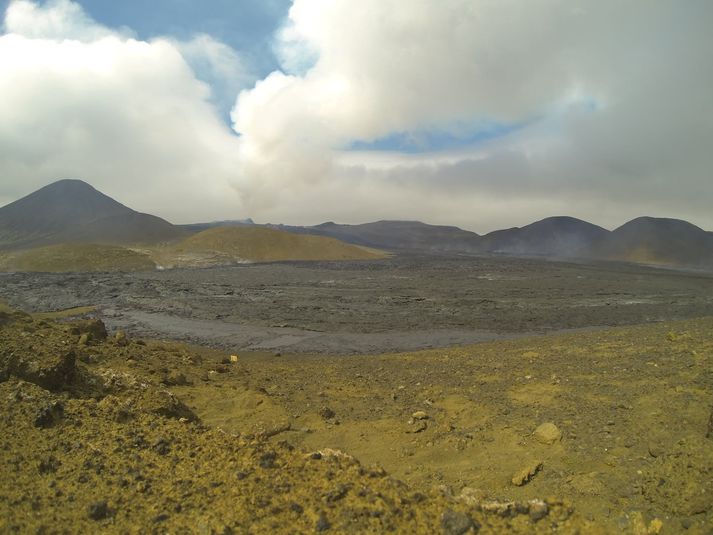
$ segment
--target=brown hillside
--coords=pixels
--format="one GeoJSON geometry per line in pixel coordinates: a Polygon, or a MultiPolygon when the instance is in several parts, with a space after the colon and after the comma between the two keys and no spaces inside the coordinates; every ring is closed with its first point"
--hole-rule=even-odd
{"type": "Polygon", "coordinates": [[[364,260],[383,258],[384,252],[344,243],[333,238],[297,234],[261,227],[220,227],[207,230],[186,238],[177,245],[163,249],[156,256],[158,262],[166,266],[197,265],[209,263],[261,262],[281,261],[364,260]]]}

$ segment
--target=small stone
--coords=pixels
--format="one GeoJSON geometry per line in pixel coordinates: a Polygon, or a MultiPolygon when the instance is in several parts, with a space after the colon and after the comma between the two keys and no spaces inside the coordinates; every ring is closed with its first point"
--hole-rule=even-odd
{"type": "Polygon", "coordinates": [[[122,347],[128,345],[129,341],[126,332],[122,330],[120,330],[115,333],[114,340],[117,346],[118,346],[122,347]]]}
{"type": "Polygon", "coordinates": [[[417,421],[410,421],[410,426],[407,431],[409,433],[420,433],[426,430],[428,426],[426,422],[422,420],[417,421]]]}
{"type": "Polygon", "coordinates": [[[158,454],[163,456],[168,454],[170,451],[170,444],[168,440],[164,438],[160,438],[154,445],[153,448],[158,454]]]}
{"type": "Polygon", "coordinates": [[[34,422],[35,427],[43,428],[47,428],[51,427],[60,421],[64,414],[64,408],[62,403],[58,401],[54,401],[38,409],[34,422]]]}
{"type": "Polygon", "coordinates": [[[239,359],[238,355],[230,355],[230,363],[237,363],[239,359]]]}
{"type": "Polygon", "coordinates": [[[660,444],[654,443],[649,443],[648,446],[648,452],[650,456],[656,458],[662,456],[664,453],[664,451],[660,444]]]}
{"type": "Polygon", "coordinates": [[[162,383],[168,386],[184,386],[188,384],[188,380],[184,374],[177,371],[173,371],[163,378],[162,383]]]}
{"type": "Polygon", "coordinates": [[[90,320],[84,320],[72,322],[70,329],[70,332],[75,335],[88,334],[88,341],[100,341],[106,339],[107,335],[106,327],[102,321],[97,319],[92,319],[90,320]]]}
{"type": "Polygon", "coordinates": [[[528,503],[528,513],[532,521],[536,522],[546,517],[549,513],[549,509],[548,504],[541,500],[533,500],[528,503]]]}
{"type": "Polygon", "coordinates": [[[55,458],[56,457],[50,456],[48,458],[44,459],[39,463],[38,468],[39,473],[44,475],[56,472],[61,464],[62,463],[55,458]]]}
{"type": "Polygon", "coordinates": [[[425,420],[429,418],[428,414],[424,411],[417,411],[412,414],[412,418],[415,420],[425,420]]]}
{"type": "Polygon", "coordinates": [[[331,527],[331,525],[323,512],[321,512],[315,526],[315,530],[318,532],[328,531],[331,527]]]}
{"type": "Polygon", "coordinates": [[[480,527],[471,517],[464,513],[454,511],[448,508],[441,516],[441,524],[443,535],[462,535],[469,532],[472,533],[476,533],[479,531],[480,527]]]}
{"type": "Polygon", "coordinates": [[[304,508],[299,504],[294,502],[290,504],[290,510],[300,515],[304,512],[304,508]]]}
{"type": "Polygon", "coordinates": [[[89,339],[89,334],[85,333],[84,333],[82,334],[81,334],[77,345],[84,346],[88,345],[89,339]]]}
{"type": "Polygon", "coordinates": [[[543,467],[543,463],[540,461],[535,461],[529,465],[525,468],[521,470],[514,475],[511,480],[512,484],[516,486],[522,486],[531,481],[534,477],[543,467]]]}
{"type": "Polygon", "coordinates": [[[326,420],[332,419],[336,416],[335,412],[329,407],[326,406],[321,409],[319,413],[322,418],[326,420]]]}
{"type": "Polygon", "coordinates": [[[106,501],[99,501],[90,505],[88,509],[88,514],[89,518],[96,521],[104,519],[109,516],[109,509],[108,505],[106,501]]]}
{"type": "Polygon", "coordinates": [[[259,464],[263,468],[268,469],[275,468],[275,461],[278,455],[274,451],[270,451],[265,453],[260,457],[259,464]]]}
{"type": "Polygon", "coordinates": [[[536,440],[542,444],[551,445],[560,441],[562,437],[562,433],[554,423],[546,422],[537,427],[533,434],[536,440]]]}
{"type": "Polygon", "coordinates": [[[485,500],[486,496],[485,492],[479,489],[468,487],[464,487],[461,491],[460,495],[456,499],[456,500],[469,506],[475,506],[479,504],[485,500]]]}

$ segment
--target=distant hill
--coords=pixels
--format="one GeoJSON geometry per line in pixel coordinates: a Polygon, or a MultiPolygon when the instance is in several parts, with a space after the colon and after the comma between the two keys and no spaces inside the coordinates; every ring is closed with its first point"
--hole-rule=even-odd
{"type": "Polygon", "coordinates": [[[403,251],[434,253],[491,254],[518,256],[539,256],[564,259],[571,258],[623,261],[667,266],[712,269],[713,265],[713,234],[682,220],[646,217],[635,219],[612,232],[596,225],[568,216],[548,217],[526,226],[494,231],[483,236],[456,227],[431,225],[415,221],[383,221],[352,225],[337,224],[332,222],[306,227],[275,225],[266,226],[292,232],[333,237],[349,243],[398,252],[403,251]]]}
{"type": "Polygon", "coordinates": [[[713,267],[713,234],[683,220],[651,217],[640,217],[625,224],[610,233],[591,247],[589,256],[602,259],[627,261],[631,262],[682,267],[713,267]]]}
{"type": "MultiPolygon", "coordinates": [[[[134,211],[79,180],[59,180],[0,209],[0,251],[9,252],[61,244],[74,245],[47,251],[73,256],[78,244],[129,245],[152,257],[163,266],[207,266],[245,261],[318,260],[351,260],[383,257],[383,251],[445,254],[491,254],[622,261],[676,267],[713,269],[713,234],[682,220],[648,217],[637,218],[612,231],[572,217],[563,216],[551,217],[520,227],[494,231],[483,236],[452,226],[431,225],[417,221],[386,220],[352,225],[329,222],[314,226],[256,225],[252,220],[232,220],[176,226],[158,217],[134,211]]],[[[107,256],[117,253],[106,249],[107,256]]]]}
{"type": "Polygon", "coordinates": [[[520,228],[516,227],[510,229],[494,231],[482,237],[480,244],[482,252],[516,255],[559,257],[576,257],[587,256],[593,245],[606,237],[610,232],[603,228],[572,217],[558,216],[544,219],[520,228]]]}
{"type": "Polygon", "coordinates": [[[214,228],[197,233],[174,245],[157,249],[152,256],[161,267],[195,267],[246,262],[348,260],[367,260],[385,257],[383,252],[345,243],[329,237],[303,235],[257,226],[228,226],[214,228]]]}
{"type": "Polygon", "coordinates": [[[185,235],[183,230],[158,217],[137,212],[121,204],[81,180],[60,180],[42,188],[0,209],[0,249],[20,249],[67,242],[92,242],[110,244],[151,243],[174,240],[185,235]]]}
{"type": "Polygon", "coordinates": [[[338,224],[331,222],[309,227],[279,226],[273,227],[293,232],[332,237],[349,243],[382,249],[398,251],[447,252],[480,252],[479,235],[475,233],[451,226],[431,225],[416,221],[378,221],[376,222],[353,225],[338,224]]]}

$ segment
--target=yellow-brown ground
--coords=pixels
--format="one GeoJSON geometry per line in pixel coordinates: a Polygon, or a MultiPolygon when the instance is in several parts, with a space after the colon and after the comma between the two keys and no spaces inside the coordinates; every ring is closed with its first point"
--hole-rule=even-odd
{"type": "Polygon", "coordinates": [[[323,356],[249,354],[232,363],[228,354],[170,343],[108,338],[89,325],[58,324],[0,311],[0,398],[5,432],[0,440],[0,460],[5,476],[0,483],[0,531],[43,532],[272,532],[345,532],[458,533],[472,521],[482,533],[553,532],[707,533],[713,522],[713,439],[706,437],[713,394],[713,319],[544,337],[398,355],[330,358],[323,356]],[[543,422],[554,422],[564,435],[553,445],[540,444],[531,434],[543,422]],[[513,486],[511,478],[534,462],[543,466],[525,486],[513,486]],[[202,423],[190,423],[194,413],[202,423]]]}

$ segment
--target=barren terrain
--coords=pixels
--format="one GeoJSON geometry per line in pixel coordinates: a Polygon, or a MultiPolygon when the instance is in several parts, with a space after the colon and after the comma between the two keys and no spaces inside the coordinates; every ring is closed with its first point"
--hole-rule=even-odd
{"type": "Polygon", "coordinates": [[[456,345],[559,330],[625,325],[713,315],[713,276],[707,273],[664,270],[624,264],[606,263],[590,265],[515,258],[412,256],[402,255],[386,259],[364,262],[281,263],[245,265],[225,268],[172,270],[142,273],[0,274],[3,297],[15,306],[32,311],[54,310],[92,305],[111,327],[129,329],[142,336],[161,337],[238,350],[264,350],[337,354],[377,353],[456,345]]]}
{"type": "Polygon", "coordinates": [[[374,262],[261,264],[226,268],[123,274],[2,274],[3,298],[34,316],[0,311],[0,391],[6,428],[0,456],[11,476],[0,487],[1,528],[5,531],[95,529],[110,532],[187,529],[208,533],[297,532],[506,533],[709,533],[713,520],[713,278],[709,274],[660,270],[622,264],[587,265],[501,258],[399,256],[374,262]],[[109,325],[108,339],[96,322],[72,323],[75,317],[99,317],[109,325]],[[177,423],[170,418],[186,418],[201,424],[177,423]]]}

